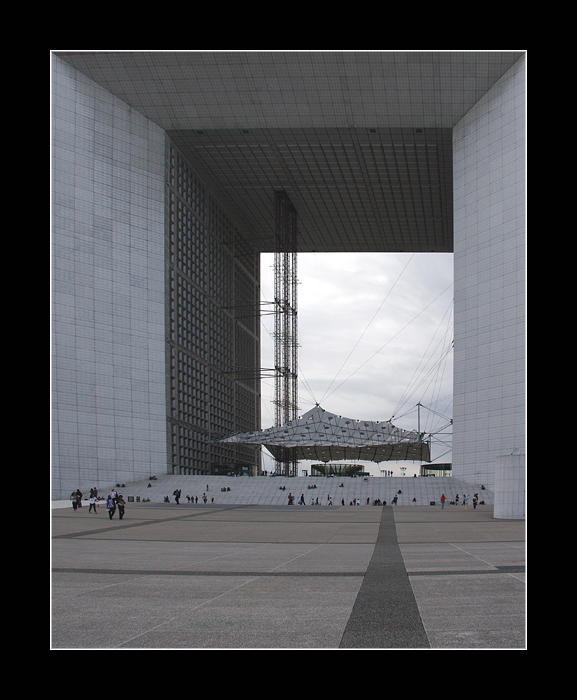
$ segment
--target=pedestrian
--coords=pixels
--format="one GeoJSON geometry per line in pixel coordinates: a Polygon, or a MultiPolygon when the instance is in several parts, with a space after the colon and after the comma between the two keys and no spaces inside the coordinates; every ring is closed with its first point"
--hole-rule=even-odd
{"type": "Polygon", "coordinates": [[[119,519],[122,520],[125,512],[125,508],[126,504],[122,495],[123,494],[120,494],[117,499],[117,503],[119,516],[119,519]]]}
{"type": "Polygon", "coordinates": [[[289,506],[292,505],[292,495],[289,491],[288,500],[288,504],[289,506]]]}
{"type": "Polygon", "coordinates": [[[79,488],[76,491],[76,495],[77,505],[79,508],[82,507],[82,495],[83,495],[79,488]]]}
{"type": "Polygon", "coordinates": [[[107,501],[107,507],[109,518],[111,521],[116,510],[116,505],[115,501],[110,495],[107,501]]]}
{"type": "Polygon", "coordinates": [[[473,507],[475,511],[477,505],[478,499],[478,495],[476,492],[473,497],[473,507]]]}
{"type": "Polygon", "coordinates": [[[441,500],[441,504],[443,510],[444,508],[446,498],[444,493],[443,493],[440,500],[441,500]]]}
{"type": "Polygon", "coordinates": [[[70,498],[72,505],[74,511],[76,511],[78,506],[76,491],[73,491],[71,494],[70,498]]]}
{"type": "Polygon", "coordinates": [[[301,505],[306,505],[305,503],[304,494],[301,494],[301,502],[300,500],[301,505]]]}
{"type": "Polygon", "coordinates": [[[468,510],[469,496],[470,495],[468,495],[464,497],[463,502],[466,511],[468,510]]]}
{"type": "Polygon", "coordinates": [[[96,507],[96,497],[92,494],[89,500],[90,503],[89,508],[89,513],[93,511],[96,515],[97,514],[96,507]]]}

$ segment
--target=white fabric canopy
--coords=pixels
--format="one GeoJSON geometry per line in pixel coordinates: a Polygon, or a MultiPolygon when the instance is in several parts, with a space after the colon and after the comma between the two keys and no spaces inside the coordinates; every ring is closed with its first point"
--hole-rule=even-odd
{"type": "Polygon", "coordinates": [[[377,462],[396,460],[430,461],[429,443],[421,442],[417,431],[407,431],[396,427],[389,421],[378,422],[351,419],[327,412],[318,405],[300,417],[280,427],[272,427],[265,430],[237,434],[224,438],[221,442],[264,445],[274,457],[280,460],[284,459],[283,453],[285,448],[294,448],[296,460],[317,460],[323,462],[346,460],[361,460],[377,462]]]}

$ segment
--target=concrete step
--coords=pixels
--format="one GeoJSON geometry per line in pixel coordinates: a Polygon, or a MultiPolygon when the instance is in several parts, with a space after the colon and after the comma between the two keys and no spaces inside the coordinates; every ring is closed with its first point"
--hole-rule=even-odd
{"type": "MultiPolygon", "coordinates": [[[[127,484],[117,489],[126,498],[149,498],[151,502],[162,503],[166,496],[174,503],[173,491],[181,489],[181,503],[187,503],[187,495],[202,504],[205,495],[208,503],[223,505],[287,505],[289,493],[295,496],[295,505],[303,494],[307,506],[318,499],[319,505],[328,505],[330,495],[333,505],[349,504],[359,498],[361,505],[372,505],[377,498],[390,504],[396,494],[400,505],[428,505],[434,500],[440,507],[440,496],[444,493],[449,504],[459,494],[461,505],[465,494],[479,493],[479,499],[490,505],[494,504],[493,493],[487,490],[481,490],[481,484],[472,485],[450,477],[369,477],[365,480],[361,477],[295,477],[291,478],[263,476],[259,477],[193,476],[160,476],[154,481],[144,480],[127,484]]],[[[108,493],[99,493],[104,497],[108,493]]]]}

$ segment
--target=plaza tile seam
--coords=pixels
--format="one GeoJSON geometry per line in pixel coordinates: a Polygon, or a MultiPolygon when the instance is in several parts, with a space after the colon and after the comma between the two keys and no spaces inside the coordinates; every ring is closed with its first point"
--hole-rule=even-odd
{"type": "Polygon", "coordinates": [[[63,573],[98,574],[152,576],[188,576],[193,577],[197,576],[230,577],[299,577],[303,578],[310,577],[363,577],[366,571],[320,572],[299,572],[233,571],[157,570],[111,569],[67,568],[52,568],[52,572],[63,573]]]}
{"type": "MultiPolygon", "coordinates": [[[[284,572],[250,571],[216,571],[176,570],[145,570],[123,569],[82,568],[54,567],[51,572],[56,573],[102,574],[121,575],[156,576],[212,576],[216,577],[225,576],[230,577],[317,577],[365,577],[366,571],[321,572],[284,572]]],[[[525,566],[503,566],[488,570],[459,570],[415,571],[407,572],[407,577],[419,576],[476,575],[520,573],[525,572],[525,566]]]]}

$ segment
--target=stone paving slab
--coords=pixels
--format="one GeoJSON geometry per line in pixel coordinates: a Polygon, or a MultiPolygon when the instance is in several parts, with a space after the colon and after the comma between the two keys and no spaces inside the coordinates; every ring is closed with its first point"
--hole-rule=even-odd
{"type": "Polygon", "coordinates": [[[320,507],[308,510],[285,506],[236,507],[130,504],[123,521],[109,520],[103,508],[94,516],[85,507],[75,513],[71,508],[52,510],[52,649],[74,649],[394,649],[525,648],[525,522],[494,520],[491,507],[466,512],[459,507],[444,511],[426,507],[320,507]]]}
{"type": "Polygon", "coordinates": [[[433,509],[428,513],[405,510],[395,512],[398,541],[427,636],[432,648],[459,648],[482,649],[486,648],[523,649],[526,643],[525,559],[526,552],[525,521],[493,519],[492,509],[480,507],[466,511],[463,506],[443,511],[433,509]]]}

